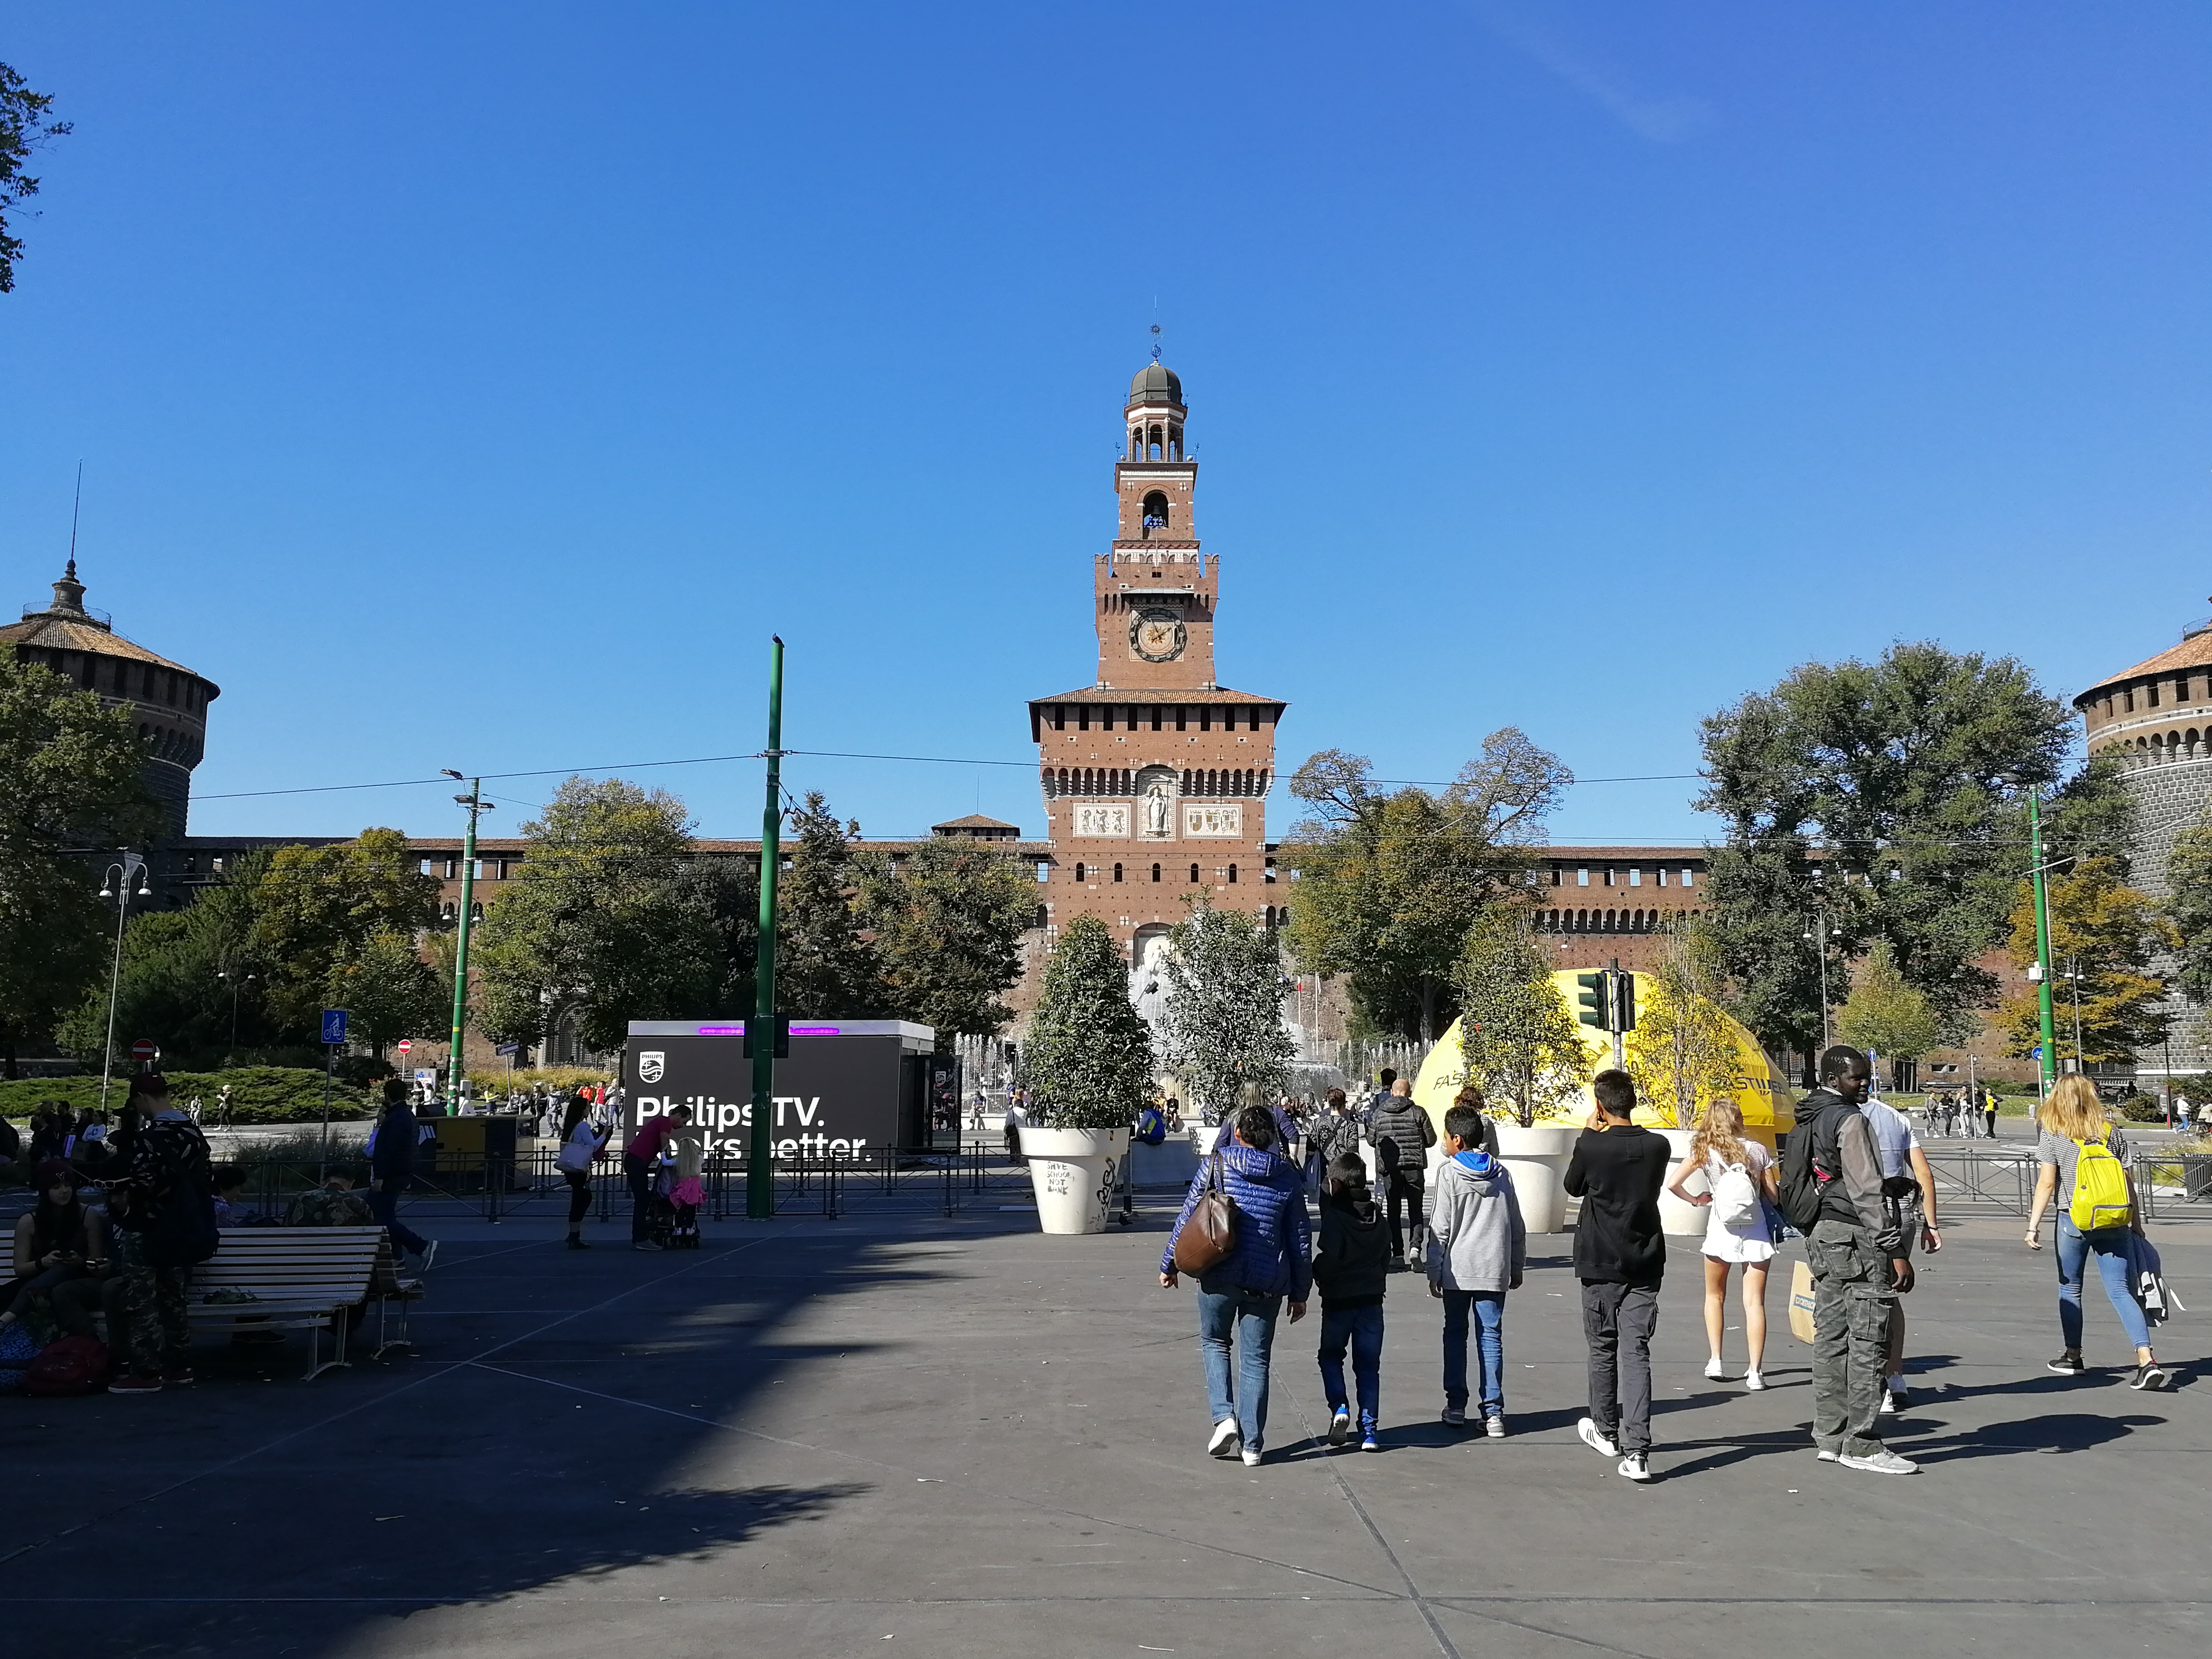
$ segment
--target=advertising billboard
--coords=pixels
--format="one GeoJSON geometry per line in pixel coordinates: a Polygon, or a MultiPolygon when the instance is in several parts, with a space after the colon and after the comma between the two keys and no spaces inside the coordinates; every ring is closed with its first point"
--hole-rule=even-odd
{"type": "MultiPolygon", "coordinates": [[[[775,1061],[771,1100],[771,1154],[778,1159],[856,1160],[930,1145],[929,1086],[934,1035],[929,1028],[897,1021],[807,1022],[793,1020],[787,1056],[775,1061]]],[[[753,1062],[746,1050],[744,1022],[632,1021],[623,1060],[623,1084],[639,1125],[677,1105],[689,1106],[705,1133],[708,1154],[742,1155],[748,1150],[753,1062]]]]}

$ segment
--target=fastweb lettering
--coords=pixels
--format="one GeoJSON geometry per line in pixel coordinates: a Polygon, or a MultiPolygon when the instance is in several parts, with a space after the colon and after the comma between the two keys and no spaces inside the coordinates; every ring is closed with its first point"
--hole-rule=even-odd
{"type": "MultiPolygon", "coordinates": [[[[860,1158],[869,1141],[862,1137],[836,1137],[819,1129],[809,1132],[819,1114],[822,1097],[771,1096],[775,1130],[795,1127],[802,1133],[771,1140],[771,1153],[775,1158],[860,1158]]],[[[679,1105],[690,1108],[692,1121],[704,1130],[704,1147],[708,1157],[725,1150],[734,1154],[745,1151],[736,1131],[750,1129],[751,1102],[723,1102],[711,1093],[683,1097],[639,1096],[640,1123],[679,1105]]]]}

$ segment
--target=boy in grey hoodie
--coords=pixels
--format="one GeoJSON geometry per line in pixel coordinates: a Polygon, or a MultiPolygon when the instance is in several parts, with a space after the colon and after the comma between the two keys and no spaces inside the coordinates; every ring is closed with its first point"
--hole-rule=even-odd
{"type": "Polygon", "coordinates": [[[1479,1329],[1480,1411],[1488,1437],[1504,1437],[1502,1319],[1505,1292],[1522,1286],[1526,1262],[1526,1229],[1510,1173],[1485,1147],[1486,1127],[1478,1107],[1462,1101],[1445,1113],[1444,1159],[1438,1170],[1428,1234],[1427,1270],[1431,1294],[1446,1304],[1443,1341],[1446,1424],[1464,1425],[1469,1395],[1467,1368],[1470,1313],[1479,1329]]]}

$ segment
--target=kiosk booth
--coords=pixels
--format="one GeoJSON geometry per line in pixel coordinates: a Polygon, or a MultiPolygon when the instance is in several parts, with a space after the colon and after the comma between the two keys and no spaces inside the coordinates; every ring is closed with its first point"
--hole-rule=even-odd
{"type": "MultiPolygon", "coordinates": [[[[959,1142],[957,1116],[950,1131],[938,1128],[933,1103],[950,1084],[951,1099],[957,1102],[959,1084],[956,1057],[936,1055],[932,1029],[903,1021],[805,1022],[792,1020],[787,1055],[774,1062],[772,1151],[777,1159],[863,1161],[959,1142]]],[[[748,1149],[753,1066],[743,1021],[631,1021],[622,1077],[637,1125],[678,1105],[687,1105],[705,1133],[707,1154],[743,1157],[748,1149]]]]}

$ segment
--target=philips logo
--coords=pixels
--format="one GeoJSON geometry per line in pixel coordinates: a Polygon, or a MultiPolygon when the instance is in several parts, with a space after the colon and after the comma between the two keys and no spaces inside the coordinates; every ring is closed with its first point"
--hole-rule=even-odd
{"type": "Polygon", "coordinates": [[[641,1083],[658,1084],[665,1075],[665,1053],[659,1051],[642,1052],[639,1058],[639,1073],[641,1083]]]}

